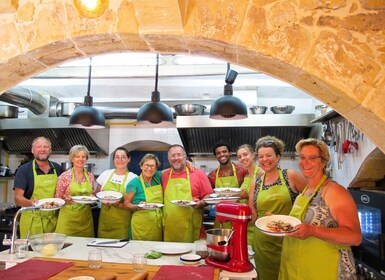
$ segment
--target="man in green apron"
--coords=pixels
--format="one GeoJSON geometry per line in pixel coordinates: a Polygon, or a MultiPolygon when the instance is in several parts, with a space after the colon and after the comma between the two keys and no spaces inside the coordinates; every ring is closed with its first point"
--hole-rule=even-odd
{"type": "MultiPolygon", "coordinates": [[[[245,177],[248,175],[248,171],[244,168],[236,164],[231,161],[231,148],[229,143],[223,141],[219,141],[213,145],[213,153],[216,157],[219,163],[218,168],[209,173],[208,177],[213,188],[240,188],[243,182],[245,177]]],[[[222,224],[222,228],[231,228],[232,226],[231,222],[227,222],[222,224]]],[[[215,219],[214,224],[214,228],[219,228],[220,223],[215,219]]],[[[210,213],[213,217],[215,214],[215,208],[210,213]]]]}
{"type": "MultiPolygon", "coordinates": [[[[46,198],[53,198],[55,194],[56,183],[58,176],[62,173],[62,169],[60,165],[54,162],[49,161],[49,157],[52,151],[50,140],[44,137],[37,137],[32,144],[32,153],[34,156],[34,160],[26,163],[19,167],[16,173],[14,184],[14,192],[15,202],[18,206],[25,207],[33,206],[38,200],[46,198]]],[[[58,211],[26,211],[22,213],[20,220],[20,237],[25,238],[29,232],[30,235],[41,233],[54,232],[56,227],[58,211]]]]}
{"type": "Polygon", "coordinates": [[[202,228],[203,209],[207,204],[202,200],[213,192],[210,183],[206,175],[202,170],[195,168],[193,171],[186,167],[186,161],[187,157],[184,148],[180,145],[172,145],[169,150],[168,154],[168,158],[171,168],[162,174],[162,185],[164,192],[164,206],[163,210],[164,220],[164,241],[169,242],[193,242],[199,239],[202,228]],[[172,203],[173,200],[182,200],[195,201],[196,204],[192,206],[179,206],[172,203]]]}

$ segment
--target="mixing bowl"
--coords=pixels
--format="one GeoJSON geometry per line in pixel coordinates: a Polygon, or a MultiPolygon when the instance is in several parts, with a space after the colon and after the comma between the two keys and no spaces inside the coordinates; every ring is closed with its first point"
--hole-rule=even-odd
{"type": "Polygon", "coordinates": [[[296,106],[289,105],[285,105],[287,106],[274,106],[270,108],[273,113],[276,114],[290,114],[294,111],[295,107],[296,106]]]}
{"type": "MultiPolygon", "coordinates": [[[[224,229],[216,228],[214,229],[210,229],[206,231],[207,237],[206,236],[207,245],[213,245],[218,246],[220,241],[228,241],[230,233],[232,232],[232,229],[224,229]]],[[[215,259],[219,261],[228,261],[230,257],[229,253],[227,252],[223,252],[216,250],[212,249],[208,247],[208,251],[210,256],[215,259]]]]}
{"type": "Polygon", "coordinates": [[[252,113],[255,114],[265,114],[267,109],[267,106],[252,106],[249,108],[252,113]]]}
{"type": "Polygon", "coordinates": [[[203,114],[205,109],[206,109],[206,106],[198,104],[178,104],[174,106],[175,111],[178,116],[186,116],[201,115],[203,114]]]}
{"type": "Polygon", "coordinates": [[[57,254],[62,248],[67,237],[65,234],[55,233],[42,233],[44,234],[39,234],[33,235],[29,237],[29,243],[33,250],[43,256],[53,256],[57,254]]]}

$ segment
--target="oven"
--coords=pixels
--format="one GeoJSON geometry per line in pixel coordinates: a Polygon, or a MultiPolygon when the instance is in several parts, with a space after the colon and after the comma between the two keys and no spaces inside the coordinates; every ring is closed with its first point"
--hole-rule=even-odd
{"type": "Polygon", "coordinates": [[[356,204],[358,211],[362,235],[362,243],[356,247],[352,247],[356,261],[358,279],[385,279],[385,191],[371,190],[349,190],[356,204]]]}

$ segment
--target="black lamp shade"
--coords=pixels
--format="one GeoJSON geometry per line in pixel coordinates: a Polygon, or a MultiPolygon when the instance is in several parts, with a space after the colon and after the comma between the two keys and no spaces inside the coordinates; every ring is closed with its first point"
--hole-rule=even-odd
{"type": "Polygon", "coordinates": [[[173,114],[170,108],[165,104],[161,102],[151,102],[143,105],[139,110],[137,114],[137,121],[138,125],[169,125],[173,124],[173,114]]]}
{"type": "Polygon", "coordinates": [[[82,128],[93,129],[100,129],[105,127],[105,118],[103,113],[97,109],[91,106],[87,106],[81,105],[83,106],[78,106],[71,115],[70,119],[69,124],[72,127],[82,128]]]}
{"type": "Polygon", "coordinates": [[[237,97],[230,95],[224,95],[216,100],[211,104],[210,113],[210,118],[215,119],[221,120],[232,119],[242,119],[247,118],[248,114],[248,110],[246,104],[242,100],[237,97]]]}

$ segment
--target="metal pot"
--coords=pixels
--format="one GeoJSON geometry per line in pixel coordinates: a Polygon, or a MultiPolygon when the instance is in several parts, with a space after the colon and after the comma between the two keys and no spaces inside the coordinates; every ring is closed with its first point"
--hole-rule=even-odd
{"type": "Polygon", "coordinates": [[[172,107],[174,108],[177,115],[180,116],[184,116],[201,115],[205,112],[203,111],[207,108],[203,105],[197,104],[179,104],[172,107]]]}
{"type": "Polygon", "coordinates": [[[68,162],[62,162],[61,165],[63,171],[70,170],[68,169],[72,168],[72,163],[67,161],[68,162]]]}
{"type": "Polygon", "coordinates": [[[94,163],[89,163],[85,164],[84,168],[89,172],[92,173],[92,170],[95,165],[94,163]]]}
{"type": "MultiPolygon", "coordinates": [[[[217,228],[215,229],[210,229],[206,231],[206,236],[207,245],[212,245],[216,246],[222,242],[223,241],[227,242],[230,238],[230,235],[232,231],[232,229],[223,229],[217,228]]],[[[215,259],[221,261],[228,261],[230,257],[229,253],[227,252],[222,252],[208,247],[208,251],[210,256],[211,256],[215,259]]]]}
{"type": "Polygon", "coordinates": [[[14,106],[4,105],[0,105],[0,118],[17,118],[18,116],[18,107],[14,106]]]}
{"type": "Polygon", "coordinates": [[[267,109],[267,106],[252,106],[249,108],[253,115],[254,114],[265,114],[267,109]]]}

